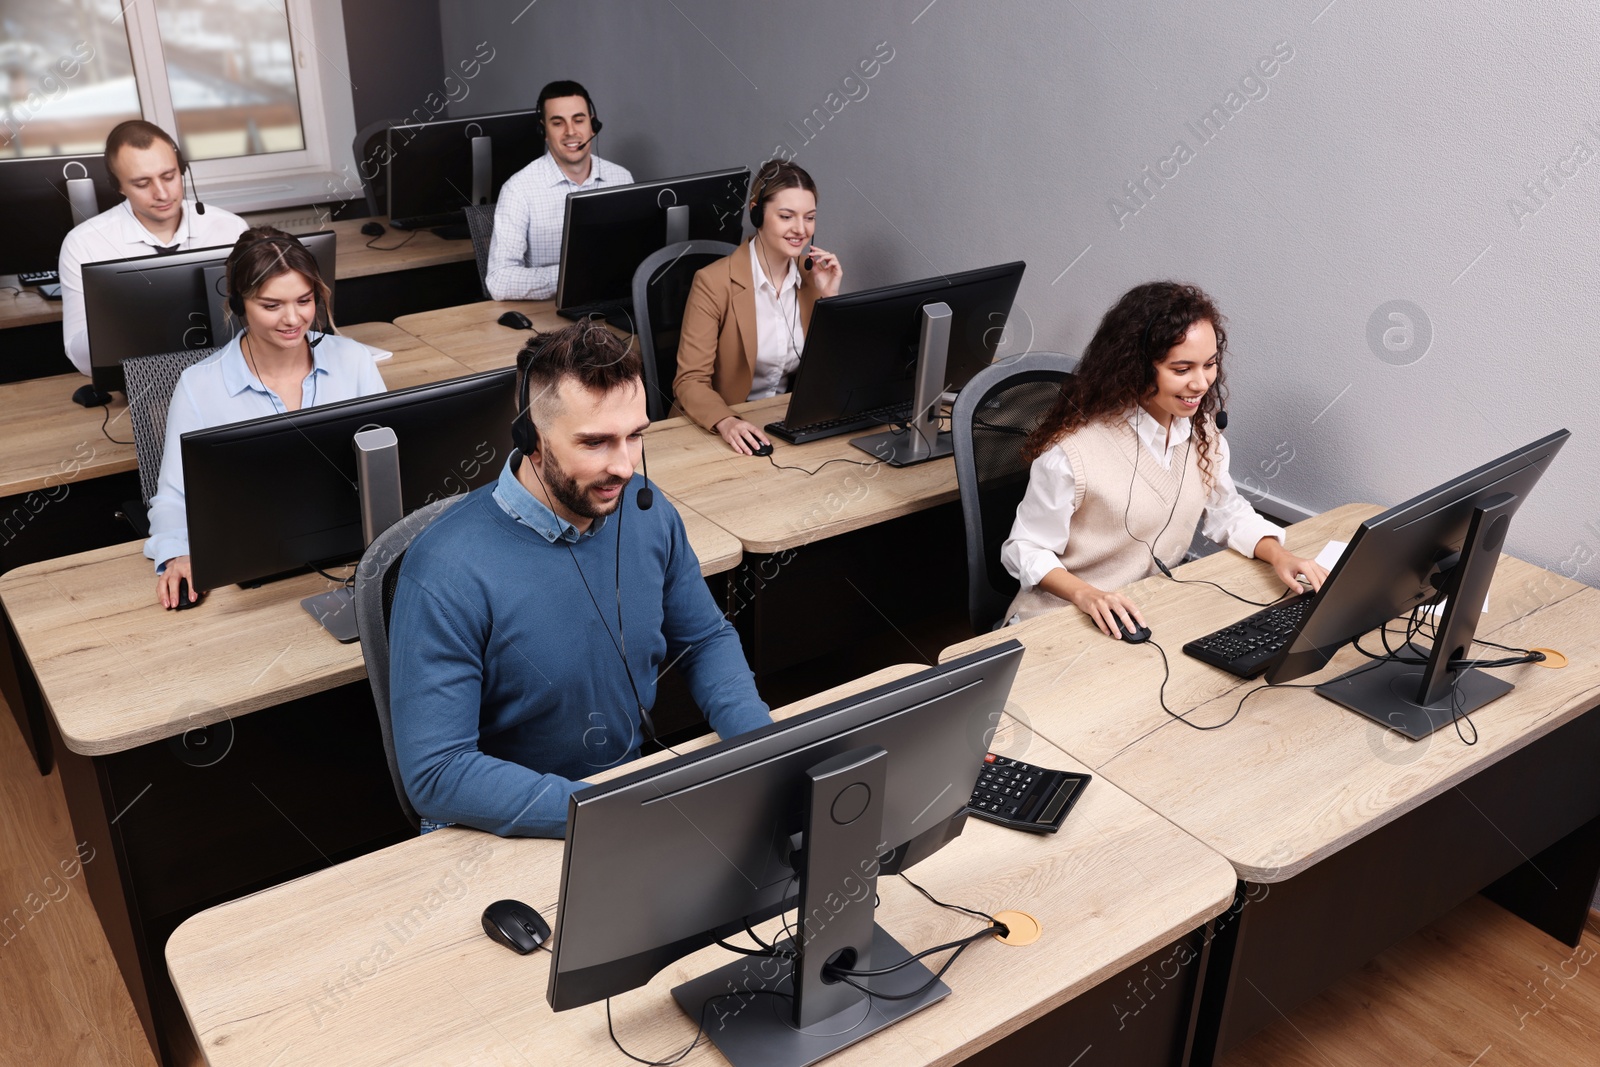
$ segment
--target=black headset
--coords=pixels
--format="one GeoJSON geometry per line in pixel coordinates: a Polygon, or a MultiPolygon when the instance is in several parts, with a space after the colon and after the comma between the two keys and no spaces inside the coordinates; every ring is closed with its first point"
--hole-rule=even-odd
{"type": "MultiPolygon", "coordinates": [[[[319,344],[331,325],[331,319],[325,306],[319,268],[318,278],[313,286],[315,313],[312,327],[319,335],[314,339],[308,339],[308,345],[314,348],[319,344]]],[[[227,308],[242,321],[246,314],[244,298],[233,283],[231,262],[227,274],[227,308]]],[[[268,243],[278,250],[280,263],[287,266],[283,256],[283,249],[293,246],[305,249],[293,236],[269,236],[258,239],[263,243],[268,243]]]]}
{"type": "MultiPolygon", "coordinates": [[[[531,400],[528,395],[529,377],[533,363],[543,355],[551,334],[541,334],[531,340],[518,369],[516,397],[518,408],[510,429],[513,446],[526,458],[539,450],[539,438],[537,428],[531,417],[531,400]]],[[[645,485],[636,493],[636,503],[641,511],[649,511],[653,505],[653,492],[649,483],[646,451],[641,440],[641,469],[645,485]]]]}
{"type": "MultiPolygon", "coordinates": [[[[588,107],[591,124],[591,136],[584,143],[585,148],[602,130],[603,124],[596,114],[592,100],[586,90],[582,93],[588,107]]],[[[543,108],[546,98],[542,95],[538,100],[536,106],[536,112],[541,134],[544,134],[544,128],[545,118],[543,108]]],[[[565,95],[577,95],[575,94],[561,94],[565,95]]]]}

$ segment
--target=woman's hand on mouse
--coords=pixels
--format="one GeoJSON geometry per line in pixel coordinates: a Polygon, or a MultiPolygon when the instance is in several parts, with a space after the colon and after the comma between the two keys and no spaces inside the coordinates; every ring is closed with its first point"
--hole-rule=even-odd
{"type": "Polygon", "coordinates": [[[757,426],[735,415],[730,415],[717,422],[713,428],[735,452],[744,455],[754,455],[757,448],[771,443],[757,426]]]}
{"type": "Polygon", "coordinates": [[[1123,634],[1145,626],[1145,621],[1137,605],[1123,593],[1104,591],[1080,579],[1062,567],[1049,572],[1039,584],[1040,589],[1072,604],[1089,617],[1104,635],[1121,639],[1123,634]]]}
{"type": "Polygon", "coordinates": [[[191,566],[191,557],[187,554],[169,559],[165,564],[162,572],[158,577],[158,599],[164,609],[177,607],[179,582],[184,579],[189,581],[191,602],[198,597],[198,591],[194,589],[191,566]]]}
{"type": "Polygon", "coordinates": [[[1290,552],[1274,537],[1264,537],[1257,545],[1254,553],[1257,558],[1267,562],[1292,594],[1298,595],[1304,591],[1300,576],[1304,575],[1304,581],[1311,586],[1313,591],[1319,591],[1328,576],[1327,570],[1313,560],[1300,557],[1290,552]]]}

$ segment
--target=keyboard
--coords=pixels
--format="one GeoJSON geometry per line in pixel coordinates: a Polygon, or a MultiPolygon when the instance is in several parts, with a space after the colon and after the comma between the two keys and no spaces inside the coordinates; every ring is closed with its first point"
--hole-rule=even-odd
{"type": "Polygon", "coordinates": [[[1092,777],[1087,774],[1046,769],[989,752],[975,786],[967,810],[979,818],[1016,829],[1038,833],[1055,833],[1092,777]]]}
{"type": "Polygon", "coordinates": [[[455,226],[462,227],[463,237],[471,235],[467,228],[463,211],[457,211],[395,219],[391,219],[390,224],[393,228],[403,230],[416,230],[455,226]]]}
{"type": "Polygon", "coordinates": [[[50,270],[21,272],[18,275],[19,283],[23,286],[40,286],[57,284],[59,279],[56,271],[50,270]]]}
{"type": "Polygon", "coordinates": [[[1270,661],[1295,637],[1314,602],[1314,595],[1307,593],[1284,600],[1235,623],[1189,642],[1182,648],[1186,654],[1243,678],[1251,678],[1262,672],[1270,661]]]}
{"type": "Polygon", "coordinates": [[[816,422],[796,427],[783,422],[770,423],[765,427],[766,431],[788,443],[797,445],[816,440],[828,438],[888,423],[903,423],[911,418],[910,403],[903,403],[881,407],[850,415],[816,422]]]}

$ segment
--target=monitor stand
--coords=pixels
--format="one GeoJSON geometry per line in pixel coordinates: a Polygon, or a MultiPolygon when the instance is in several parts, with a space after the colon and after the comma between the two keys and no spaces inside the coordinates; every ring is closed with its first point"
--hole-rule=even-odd
{"type": "MultiPolygon", "coordinates": [[[[397,438],[393,430],[387,427],[371,427],[353,435],[352,443],[357,455],[358,490],[361,510],[364,545],[370,546],[377,536],[404,517],[397,438]]],[[[341,643],[351,643],[359,639],[353,600],[354,592],[350,585],[302,599],[301,606],[341,643]]]]}
{"type": "Polygon", "coordinates": [[[919,352],[911,418],[905,431],[886,431],[852,439],[850,443],[896,467],[908,466],[953,454],[952,433],[939,430],[941,403],[953,318],[951,308],[944,301],[923,305],[919,352]]]}
{"type": "Polygon", "coordinates": [[[666,208],[666,223],[664,247],[684,242],[689,240],[690,226],[690,209],[688,205],[674,204],[666,208]]]}
{"type": "Polygon", "coordinates": [[[1451,670],[1449,662],[1467,658],[1508,527],[1519,501],[1513,493],[1503,493],[1476,507],[1460,552],[1439,564],[1442,575],[1435,585],[1447,600],[1437,627],[1434,643],[1424,666],[1392,662],[1362,667],[1316,687],[1315,692],[1416,741],[1513,690],[1513,684],[1475,669],[1451,670]]]}
{"type": "Polygon", "coordinates": [[[703,1026],[713,1042],[734,1067],[804,1067],[838,1051],[947,996],[950,990],[917,961],[891,974],[854,980],[879,994],[897,996],[928,986],[920,995],[903,1001],[870,997],[844,982],[827,982],[822,975],[824,965],[835,958],[852,970],[879,969],[909,960],[911,954],[873,921],[888,755],[880,746],[867,746],[826,760],[807,770],[803,848],[795,863],[800,879],[796,940],[778,943],[799,952],[795,961],[749,956],[674,988],[673,993],[681,1008],[703,1026]]]}
{"type": "Polygon", "coordinates": [[[493,174],[492,161],[492,137],[483,135],[470,137],[471,178],[469,204],[483,206],[491,203],[493,174]]]}

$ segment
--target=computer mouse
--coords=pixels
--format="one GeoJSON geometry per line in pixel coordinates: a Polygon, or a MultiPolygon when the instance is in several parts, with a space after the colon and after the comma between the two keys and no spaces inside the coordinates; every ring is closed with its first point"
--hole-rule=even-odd
{"type": "Polygon", "coordinates": [[[112,398],[110,394],[97,389],[93,384],[85,384],[74,391],[71,398],[74,402],[86,408],[105,405],[109,404],[112,398]]]}
{"type": "Polygon", "coordinates": [[[524,330],[532,329],[532,324],[530,319],[522,313],[517,311],[507,311],[499,317],[497,321],[500,325],[515,329],[524,330]]]}
{"type": "Polygon", "coordinates": [[[483,930],[491,939],[521,954],[528,954],[536,949],[550,937],[551,927],[534,908],[518,900],[504,899],[493,902],[485,908],[482,917],[483,930]]]}
{"type": "Polygon", "coordinates": [[[763,457],[772,455],[774,450],[773,445],[769,442],[763,442],[755,448],[753,455],[763,457]]]}
{"type": "Polygon", "coordinates": [[[1143,643],[1151,637],[1151,631],[1148,627],[1136,625],[1131,631],[1123,629],[1116,619],[1113,619],[1113,628],[1121,634],[1121,639],[1131,644],[1143,643]]]}
{"type": "Polygon", "coordinates": [[[361,234],[372,237],[377,237],[382,236],[386,232],[385,228],[382,224],[375,222],[369,222],[362,225],[360,229],[361,234]]]}
{"type": "Polygon", "coordinates": [[[180,577],[177,593],[177,602],[173,610],[186,610],[198,606],[204,600],[204,593],[191,602],[190,597],[190,588],[188,579],[180,577]]]}

